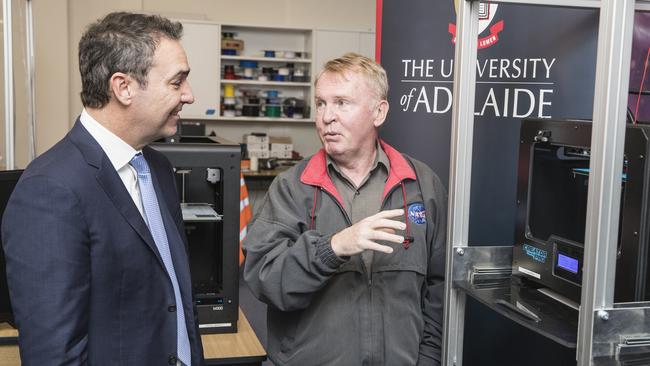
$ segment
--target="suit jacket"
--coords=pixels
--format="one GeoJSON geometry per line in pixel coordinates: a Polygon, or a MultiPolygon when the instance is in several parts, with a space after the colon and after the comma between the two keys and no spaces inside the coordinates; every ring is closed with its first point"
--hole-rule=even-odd
{"type": "Polygon", "coordinates": [[[160,365],[175,364],[177,324],[175,311],[184,311],[192,350],[192,366],[204,363],[195,308],[193,304],[187,247],[180,207],[171,165],[161,153],[149,148],[142,149],[149,164],[169,241],[171,253],[183,300],[182,306],[176,304],[172,285],[152,237],[142,217],[108,158],[78,120],[72,130],[56,145],[33,161],[24,172],[10,199],[3,218],[2,233],[7,265],[7,276],[14,313],[19,332],[19,345],[23,365],[160,365]]]}

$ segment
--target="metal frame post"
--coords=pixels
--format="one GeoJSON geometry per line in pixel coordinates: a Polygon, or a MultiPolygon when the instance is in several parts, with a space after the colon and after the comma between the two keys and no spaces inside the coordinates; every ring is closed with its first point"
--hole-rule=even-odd
{"type": "MultiPolygon", "coordinates": [[[[618,232],[625,128],[625,118],[634,14],[634,10],[650,11],[650,0],[607,0],[502,0],[496,2],[555,6],[600,8],[600,14],[593,119],[590,181],[588,198],[583,275],[582,302],[579,321],[577,359],[579,365],[590,365],[595,357],[594,350],[594,324],[601,333],[609,314],[622,314],[626,318],[613,325],[630,324],[630,316],[650,309],[647,302],[629,311],[613,304],[617,236],[618,232]]],[[[446,271],[447,276],[443,342],[443,364],[447,366],[462,366],[465,295],[454,287],[454,281],[464,278],[454,278],[454,262],[460,267],[462,260],[454,260],[465,253],[468,236],[474,111],[476,46],[478,19],[476,0],[459,1],[455,58],[452,122],[452,142],[450,180],[450,198],[446,271]]],[[[464,272],[457,272],[455,276],[465,276],[464,272]]]]}
{"type": "MultiPolygon", "coordinates": [[[[627,0],[611,0],[601,2],[599,25],[591,149],[590,172],[588,194],[581,305],[578,330],[578,352],[577,357],[579,365],[589,365],[593,357],[593,331],[596,312],[613,307],[621,191],[621,177],[625,136],[625,120],[629,83],[629,71],[634,13],[634,2],[627,0]]],[[[607,317],[601,312],[601,317],[607,317]]]]}
{"type": "MultiPolygon", "coordinates": [[[[13,13],[12,0],[3,0],[3,12],[4,16],[3,23],[4,72],[5,140],[5,168],[10,170],[15,168],[15,103],[14,76],[13,47],[13,13]]],[[[26,36],[25,43],[26,47],[27,95],[27,112],[28,144],[29,161],[33,160],[36,155],[36,121],[35,88],[34,48],[33,31],[33,17],[32,0],[26,0],[25,5],[26,36]]]]}
{"type": "Polygon", "coordinates": [[[29,161],[33,160],[36,156],[36,117],[35,94],[35,72],[34,49],[33,26],[33,4],[32,0],[26,0],[25,5],[26,27],[26,65],[28,82],[27,93],[28,100],[27,111],[28,133],[29,161]]]}
{"type": "Polygon", "coordinates": [[[443,365],[452,366],[462,364],[462,356],[465,306],[465,294],[453,287],[453,267],[454,257],[461,254],[468,243],[472,152],[473,138],[478,27],[479,13],[479,1],[459,1],[457,15],[457,34],[455,51],[454,72],[451,145],[449,213],[446,267],[446,282],[445,295],[447,300],[444,312],[443,351],[443,365]]]}
{"type": "Polygon", "coordinates": [[[3,0],[3,13],[4,17],[3,21],[4,53],[4,76],[5,130],[5,161],[6,169],[14,169],[14,136],[15,122],[14,101],[13,78],[13,52],[12,29],[12,0],[3,0]]]}

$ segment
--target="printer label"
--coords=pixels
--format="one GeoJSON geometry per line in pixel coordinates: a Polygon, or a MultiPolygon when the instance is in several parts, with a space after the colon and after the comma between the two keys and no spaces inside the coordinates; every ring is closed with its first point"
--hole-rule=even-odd
{"type": "Polygon", "coordinates": [[[524,252],[534,260],[541,263],[545,263],[547,258],[547,251],[541,249],[524,243],[523,248],[524,252]]]}
{"type": "Polygon", "coordinates": [[[536,278],[539,279],[541,279],[541,275],[540,274],[522,267],[520,265],[518,268],[519,273],[520,272],[536,278]]]}

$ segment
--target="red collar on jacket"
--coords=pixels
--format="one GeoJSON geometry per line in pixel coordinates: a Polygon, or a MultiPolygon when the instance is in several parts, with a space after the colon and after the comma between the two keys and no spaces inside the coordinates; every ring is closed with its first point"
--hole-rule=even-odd
{"type": "MultiPolygon", "coordinates": [[[[305,169],[301,175],[300,180],[302,183],[319,187],[325,190],[336,198],[343,207],[343,201],[335,186],[327,172],[327,163],[324,149],[321,148],[309,161],[305,169]]],[[[390,171],[384,189],[382,196],[382,202],[390,190],[402,181],[406,179],[416,180],[416,175],[413,169],[403,156],[402,154],[382,140],[379,140],[380,144],[389,160],[390,164],[390,171]]]]}

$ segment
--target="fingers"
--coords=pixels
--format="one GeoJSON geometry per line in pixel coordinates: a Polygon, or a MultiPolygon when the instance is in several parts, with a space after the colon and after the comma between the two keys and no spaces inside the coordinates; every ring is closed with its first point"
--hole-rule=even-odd
{"type": "Polygon", "coordinates": [[[388,233],[384,231],[379,230],[375,230],[367,239],[371,241],[385,241],[397,243],[401,243],[404,241],[404,237],[401,235],[397,235],[392,233],[388,233]]]}
{"type": "Polygon", "coordinates": [[[393,252],[393,248],[389,246],[377,244],[377,243],[370,241],[369,240],[367,244],[366,242],[366,250],[371,250],[381,252],[388,254],[390,254],[393,252]]]}
{"type": "Polygon", "coordinates": [[[374,231],[372,235],[361,243],[360,244],[361,248],[365,250],[371,250],[385,253],[389,254],[393,252],[393,248],[389,246],[376,243],[375,241],[381,241],[397,243],[403,243],[405,237],[389,233],[384,231],[378,230],[374,231]]]}
{"type": "Polygon", "coordinates": [[[343,230],[333,236],[331,240],[332,249],[337,256],[348,256],[358,254],[365,250],[371,250],[390,254],[394,250],[390,246],[378,244],[376,241],[382,241],[394,243],[403,243],[404,237],[400,235],[395,235],[396,231],[400,231],[405,230],[406,224],[400,221],[393,219],[404,215],[404,209],[395,209],[382,211],[374,215],[370,216],[343,230]]]}
{"type": "Polygon", "coordinates": [[[406,224],[400,221],[391,219],[391,218],[403,216],[405,210],[401,209],[390,210],[382,211],[374,215],[367,218],[369,222],[368,232],[364,235],[366,240],[359,244],[364,250],[372,250],[387,253],[392,253],[394,248],[376,243],[376,241],[383,241],[397,243],[402,243],[405,238],[401,235],[396,235],[395,232],[399,230],[405,230],[406,224]]]}
{"type": "Polygon", "coordinates": [[[405,230],[406,226],[406,224],[400,221],[394,220],[384,219],[380,219],[375,221],[371,224],[373,229],[376,230],[390,229],[394,231],[401,230],[405,230]]]}
{"type": "Polygon", "coordinates": [[[376,214],[372,216],[370,216],[370,218],[379,219],[384,219],[396,217],[405,215],[404,214],[404,210],[402,209],[395,209],[391,210],[387,210],[381,211],[376,214]]]}

